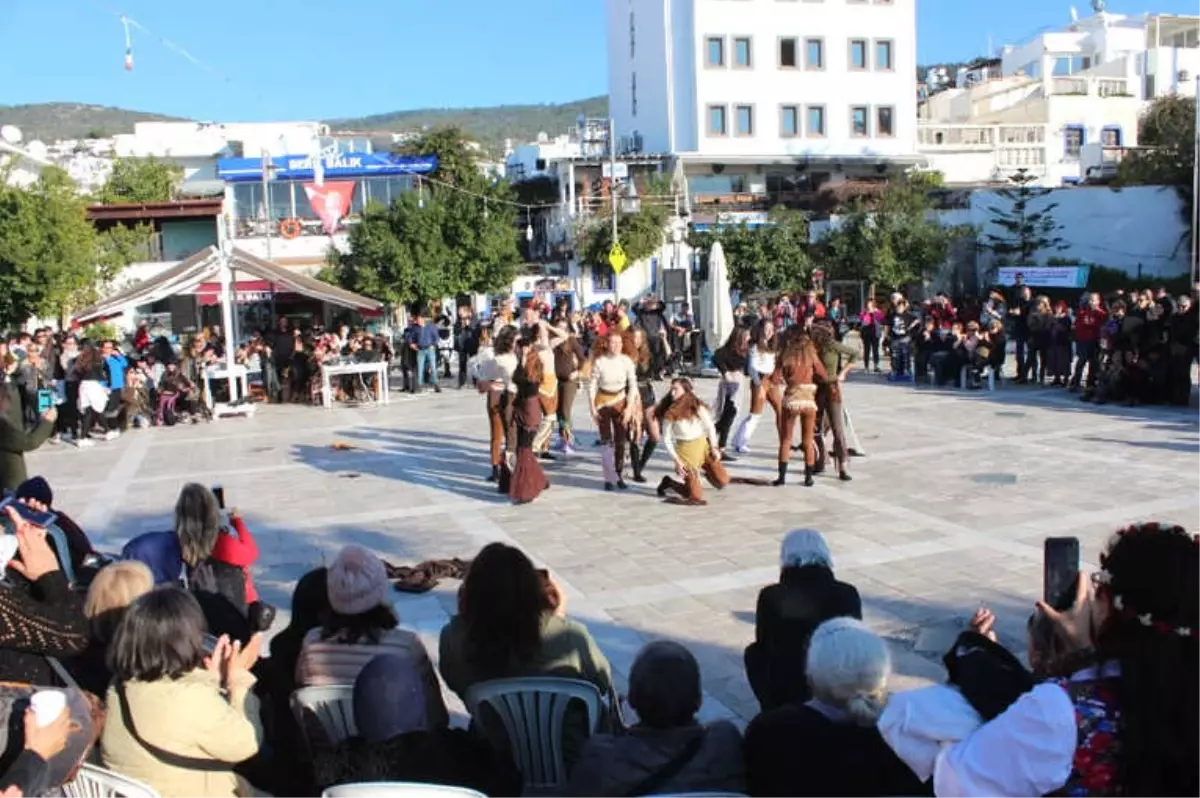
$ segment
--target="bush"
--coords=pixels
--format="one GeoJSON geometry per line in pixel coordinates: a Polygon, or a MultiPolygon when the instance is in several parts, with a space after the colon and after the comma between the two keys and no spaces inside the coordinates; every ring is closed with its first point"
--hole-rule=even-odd
{"type": "Polygon", "coordinates": [[[120,332],[115,325],[101,322],[97,322],[90,325],[83,329],[80,340],[85,339],[95,342],[106,340],[114,340],[118,341],[122,338],[120,332]]]}

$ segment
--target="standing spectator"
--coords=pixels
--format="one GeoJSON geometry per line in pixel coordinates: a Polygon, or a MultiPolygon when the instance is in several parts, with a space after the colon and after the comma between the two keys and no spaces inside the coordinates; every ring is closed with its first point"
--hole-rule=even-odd
{"type": "Polygon", "coordinates": [[[30,432],[26,430],[21,403],[16,385],[6,380],[0,384],[0,489],[13,491],[28,478],[23,454],[35,450],[48,440],[54,431],[57,412],[53,406],[42,414],[38,423],[30,432]]]}
{"type": "Polygon", "coordinates": [[[1004,322],[1006,315],[1006,306],[1003,294],[996,290],[992,290],[980,310],[979,322],[982,330],[989,330],[993,321],[1004,322]]]}
{"type": "Polygon", "coordinates": [[[658,297],[651,294],[644,297],[637,308],[637,320],[639,325],[644,330],[651,355],[650,371],[653,379],[658,380],[662,379],[662,374],[666,366],[666,341],[667,325],[662,302],[658,297]]]}
{"type": "Polygon", "coordinates": [[[1022,277],[1018,272],[1018,282],[1014,287],[1014,298],[1009,305],[1008,312],[1011,328],[1010,334],[1015,344],[1016,368],[1016,377],[1014,381],[1018,384],[1023,384],[1028,381],[1026,377],[1027,367],[1027,348],[1030,336],[1029,318],[1033,311],[1032,292],[1029,286],[1023,284],[1022,277]]]}
{"type": "Polygon", "coordinates": [[[290,328],[290,324],[287,316],[281,316],[277,321],[277,326],[270,340],[270,346],[273,356],[273,366],[276,372],[276,380],[280,388],[280,394],[274,398],[278,401],[287,401],[283,394],[283,387],[288,385],[289,369],[293,353],[295,349],[293,332],[290,328]]]}
{"type": "Polygon", "coordinates": [[[433,319],[418,312],[416,322],[419,327],[416,337],[416,391],[420,392],[424,386],[427,372],[430,378],[430,384],[435,392],[440,393],[439,377],[437,365],[437,354],[440,337],[439,327],[433,319]]]}
{"type": "Polygon", "coordinates": [[[629,673],[629,703],[638,714],[638,723],[621,734],[597,734],[590,738],[570,775],[567,794],[583,796],[631,796],[701,792],[742,793],[746,787],[741,734],[728,720],[702,726],[694,717],[702,705],[700,666],[688,649],[672,641],[656,641],[645,646],[637,656],[629,673]]]}
{"type": "Polygon", "coordinates": [[[843,306],[841,296],[831,298],[827,310],[827,317],[834,325],[835,340],[841,342],[849,331],[849,326],[847,322],[847,312],[843,306]]]}
{"type": "Polygon", "coordinates": [[[1051,385],[1055,387],[1065,387],[1071,375],[1071,340],[1073,323],[1066,302],[1061,300],[1056,303],[1049,329],[1047,355],[1048,364],[1047,369],[1052,380],[1051,385]]]}
{"type": "Polygon", "coordinates": [[[462,305],[458,307],[457,319],[454,326],[454,345],[458,361],[458,386],[461,390],[466,384],[469,369],[468,365],[470,360],[478,352],[480,328],[474,317],[471,307],[467,305],[462,305]]]}
{"type": "Polygon", "coordinates": [[[112,641],[110,659],[114,680],[106,696],[107,717],[101,737],[104,766],[146,784],[162,795],[230,796],[258,794],[232,767],[260,753],[263,737],[252,669],[258,659],[263,637],[256,635],[245,648],[222,637],[210,655],[204,651],[205,618],[194,596],[178,588],[165,586],[142,596],[131,604],[112,641]]]}
{"type": "Polygon", "coordinates": [[[1107,318],[1107,312],[1102,308],[1100,295],[1095,292],[1086,294],[1086,301],[1077,314],[1074,323],[1074,335],[1076,358],[1073,375],[1069,387],[1072,392],[1079,390],[1080,386],[1086,384],[1088,392],[1094,391],[1100,363],[1100,335],[1107,318]],[[1085,366],[1087,370],[1086,383],[1084,383],[1084,372],[1085,366]]]}
{"type": "Polygon", "coordinates": [[[864,309],[859,316],[860,327],[859,332],[863,350],[863,371],[871,369],[872,361],[874,364],[874,373],[880,374],[880,342],[883,335],[883,326],[885,319],[885,314],[878,308],[874,298],[868,298],[864,309]]]}
{"type": "Polygon", "coordinates": [[[776,304],[773,322],[777,330],[782,331],[794,322],[796,310],[787,293],[781,295],[776,304]]]}
{"type": "Polygon", "coordinates": [[[1049,297],[1040,294],[1034,302],[1032,311],[1027,317],[1029,350],[1026,362],[1026,381],[1044,385],[1046,377],[1047,363],[1053,318],[1049,297]]]}
{"type": "Polygon", "coordinates": [[[823,623],[813,633],[807,652],[806,674],[814,697],[803,703],[793,703],[762,713],[750,723],[745,737],[749,793],[756,796],[886,796],[929,795],[929,791],[881,737],[875,723],[887,700],[887,683],[891,666],[887,645],[857,619],[837,618],[823,623]]]}
{"type": "Polygon", "coordinates": [[[1195,301],[1187,294],[1179,296],[1175,312],[1168,321],[1169,334],[1168,355],[1168,398],[1170,403],[1179,406],[1186,406],[1190,403],[1192,363],[1197,360],[1198,338],[1200,331],[1200,319],[1195,301]]]}
{"type": "Polygon", "coordinates": [[[911,338],[917,331],[921,323],[920,318],[908,310],[908,303],[904,298],[898,296],[885,320],[885,326],[891,362],[890,380],[912,380],[910,365],[911,353],[911,338]]]}
{"type": "Polygon", "coordinates": [[[805,654],[810,636],[820,623],[831,618],[842,616],[862,618],[861,600],[854,586],[835,580],[833,569],[833,560],[824,537],[816,530],[803,529],[790,532],[781,545],[781,571],[779,583],[762,588],[758,597],[755,616],[755,640],[745,651],[745,663],[748,680],[764,712],[789,703],[807,701],[811,694],[805,675],[805,654]]]}

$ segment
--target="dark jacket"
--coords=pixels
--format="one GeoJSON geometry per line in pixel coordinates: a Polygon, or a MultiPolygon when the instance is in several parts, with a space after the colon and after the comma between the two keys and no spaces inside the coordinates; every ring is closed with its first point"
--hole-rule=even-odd
{"type": "Polygon", "coordinates": [[[861,599],[854,586],[837,581],[830,569],[814,565],[783,569],[780,582],[760,590],[756,610],[756,639],[745,651],[745,663],[749,682],[764,712],[787,703],[807,701],[810,695],[806,677],[806,656],[808,640],[819,624],[830,618],[848,616],[858,619],[862,617],[861,599]]]}
{"type": "Polygon", "coordinates": [[[917,796],[933,794],[894,753],[874,726],[863,727],[848,722],[836,722],[812,707],[796,703],[761,714],[747,728],[745,749],[750,796],[917,796]]]}
{"type": "Polygon", "coordinates": [[[55,424],[40,418],[31,431],[26,430],[20,392],[15,384],[8,382],[0,386],[0,390],[7,392],[8,396],[0,400],[0,406],[5,408],[0,415],[0,488],[14,492],[28,477],[23,454],[35,450],[51,437],[55,424]]]}
{"type": "Polygon", "coordinates": [[[53,571],[31,583],[11,571],[0,586],[0,680],[44,685],[53,683],[53,672],[46,657],[67,658],[80,653],[89,645],[89,625],[82,611],[83,595],[71,592],[62,571],[53,571]]]}
{"type": "Polygon", "coordinates": [[[709,726],[692,725],[668,730],[659,730],[636,726],[621,734],[597,734],[588,741],[572,772],[566,792],[571,795],[588,796],[621,796],[700,792],[741,793],[745,791],[746,777],[741,734],[729,721],[719,721],[709,726]],[[694,752],[673,769],[677,771],[668,778],[651,779],[688,751],[689,745],[694,746],[694,752]]]}

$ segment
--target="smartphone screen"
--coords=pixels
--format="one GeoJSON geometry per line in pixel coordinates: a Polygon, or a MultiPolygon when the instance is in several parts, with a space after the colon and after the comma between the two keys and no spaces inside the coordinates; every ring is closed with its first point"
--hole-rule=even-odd
{"type": "Polygon", "coordinates": [[[1054,609],[1063,610],[1070,608],[1074,602],[1076,583],[1080,567],[1080,543],[1076,537],[1055,537],[1044,540],[1043,571],[1043,600],[1054,609]]]}
{"type": "Polygon", "coordinates": [[[219,507],[222,511],[226,508],[224,490],[222,486],[218,485],[214,485],[211,489],[217,501],[219,507]]]}
{"type": "Polygon", "coordinates": [[[210,634],[206,633],[203,636],[203,648],[206,654],[212,655],[218,642],[218,638],[210,634]]]}
{"type": "Polygon", "coordinates": [[[42,389],[37,392],[37,406],[39,415],[47,412],[55,406],[55,391],[42,389]]]}
{"type": "Polygon", "coordinates": [[[57,514],[50,512],[41,512],[33,509],[24,504],[14,501],[11,495],[6,495],[0,502],[0,520],[3,520],[5,529],[9,532],[13,532],[7,519],[7,514],[3,509],[10,504],[22,518],[37,526],[47,528],[54,524],[57,519],[57,514]]]}

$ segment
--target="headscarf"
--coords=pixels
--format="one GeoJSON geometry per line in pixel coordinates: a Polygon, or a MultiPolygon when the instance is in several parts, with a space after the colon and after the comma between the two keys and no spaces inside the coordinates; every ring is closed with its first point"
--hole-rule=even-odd
{"type": "Polygon", "coordinates": [[[412,659],[393,654],[376,656],[363,669],[355,681],[353,699],[355,720],[360,737],[369,743],[381,743],[406,733],[428,730],[427,703],[424,684],[416,662],[412,659]]]}

